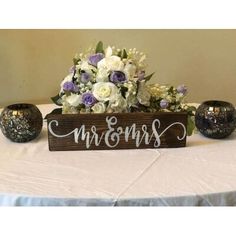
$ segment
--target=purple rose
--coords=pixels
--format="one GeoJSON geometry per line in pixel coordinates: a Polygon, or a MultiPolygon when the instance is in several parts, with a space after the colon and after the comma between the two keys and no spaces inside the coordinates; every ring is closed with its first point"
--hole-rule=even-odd
{"type": "Polygon", "coordinates": [[[182,93],[184,96],[187,92],[187,87],[184,85],[179,85],[177,88],[177,92],[180,93],[182,93]]]}
{"type": "Polygon", "coordinates": [[[104,58],[104,54],[100,53],[96,53],[96,54],[90,56],[88,60],[88,63],[96,67],[98,62],[104,58]]]}
{"type": "Polygon", "coordinates": [[[110,78],[109,76],[111,82],[116,83],[123,83],[127,81],[125,74],[121,71],[114,71],[110,74],[110,78]]]}
{"type": "Polygon", "coordinates": [[[83,94],[82,97],[82,102],[86,107],[90,107],[94,105],[97,101],[95,97],[94,97],[92,93],[88,92],[87,92],[83,94]]]}
{"type": "Polygon", "coordinates": [[[144,79],[145,75],[145,71],[139,71],[137,77],[138,75],[138,80],[140,81],[144,79]]]}
{"type": "Polygon", "coordinates": [[[77,86],[72,82],[65,82],[63,85],[63,90],[65,91],[78,92],[79,90],[78,86],[77,86]]]}
{"type": "Polygon", "coordinates": [[[163,109],[167,108],[169,106],[169,102],[165,99],[162,99],[160,102],[160,107],[163,109]]]}
{"type": "Polygon", "coordinates": [[[82,72],[81,74],[81,78],[80,78],[82,83],[86,83],[90,81],[91,77],[91,75],[90,74],[86,72],[82,72]]]}

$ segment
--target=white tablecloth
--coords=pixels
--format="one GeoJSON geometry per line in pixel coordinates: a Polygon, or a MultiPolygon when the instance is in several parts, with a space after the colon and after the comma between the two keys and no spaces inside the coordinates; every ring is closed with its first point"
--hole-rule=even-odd
{"type": "MultiPolygon", "coordinates": [[[[13,143],[0,134],[0,205],[51,206],[59,205],[63,206],[72,205],[124,206],[129,205],[135,206],[168,205],[182,206],[209,205],[236,205],[236,133],[232,134],[228,139],[220,140],[208,139],[198,134],[187,138],[187,148],[163,149],[129,150],[99,151],[81,151],[49,152],[48,147],[46,121],[44,125],[41,135],[36,139],[28,143],[13,143]]],[[[52,105],[38,105],[44,116],[56,106],[52,105]]]]}

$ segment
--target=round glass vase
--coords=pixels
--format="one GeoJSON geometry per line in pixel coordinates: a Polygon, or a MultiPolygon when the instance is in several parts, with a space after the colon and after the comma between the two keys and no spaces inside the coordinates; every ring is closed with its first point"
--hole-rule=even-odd
{"type": "Polygon", "coordinates": [[[201,104],[197,109],[195,116],[195,123],[198,130],[205,136],[210,138],[219,139],[225,138],[229,136],[235,129],[236,123],[236,111],[233,105],[230,102],[211,100],[213,101],[206,101],[201,104]]]}
{"type": "Polygon", "coordinates": [[[24,104],[20,103],[22,104],[15,104],[7,106],[2,112],[0,118],[0,126],[3,134],[9,139],[14,142],[16,142],[21,143],[30,141],[36,138],[40,133],[42,129],[43,120],[41,112],[39,110],[35,105],[31,104],[24,104]]]}

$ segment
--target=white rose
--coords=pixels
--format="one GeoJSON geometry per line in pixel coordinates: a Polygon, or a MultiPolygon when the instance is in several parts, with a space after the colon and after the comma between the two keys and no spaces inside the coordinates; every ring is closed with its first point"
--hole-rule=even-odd
{"type": "Polygon", "coordinates": [[[141,81],[139,85],[139,89],[138,91],[137,98],[140,104],[147,106],[151,105],[150,104],[150,101],[151,95],[148,91],[147,87],[145,83],[145,81],[141,81]]]}
{"type": "Polygon", "coordinates": [[[104,103],[103,102],[99,102],[95,104],[91,109],[92,109],[94,113],[104,113],[106,109],[106,107],[104,103]]]}
{"type": "Polygon", "coordinates": [[[113,100],[110,101],[108,106],[108,110],[113,110],[111,111],[117,113],[127,111],[127,103],[126,101],[121,94],[116,94],[116,95],[113,100]]]}
{"type": "Polygon", "coordinates": [[[81,95],[74,94],[70,94],[72,95],[66,96],[64,97],[65,101],[71,106],[77,107],[78,105],[82,103],[81,95]]]}
{"type": "Polygon", "coordinates": [[[114,84],[110,82],[97,82],[99,83],[95,83],[93,87],[92,92],[95,98],[99,101],[106,101],[113,100],[115,95],[118,93],[118,89],[115,84],[114,84]]]}
{"type": "Polygon", "coordinates": [[[124,69],[124,63],[122,62],[120,57],[116,56],[109,56],[111,57],[106,57],[98,62],[97,66],[98,70],[102,69],[106,69],[108,71],[118,70],[121,71],[124,69]]]}

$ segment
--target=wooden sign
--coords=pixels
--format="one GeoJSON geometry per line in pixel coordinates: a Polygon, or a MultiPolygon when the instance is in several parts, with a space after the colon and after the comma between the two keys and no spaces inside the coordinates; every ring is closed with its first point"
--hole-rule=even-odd
{"type": "Polygon", "coordinates": [[[49,150],[52,151],[77,150],[90,150],[133,149],[156,148],[169,148],[182,147],[186,146],[186,136],[187,114],[180,112],[176,113],[170,112],[159,112],[157,113],[133,113],[87,114],[78,114],[74,115],[64,114],[51,114],[47,116],[48,130],[49,150]]]}

